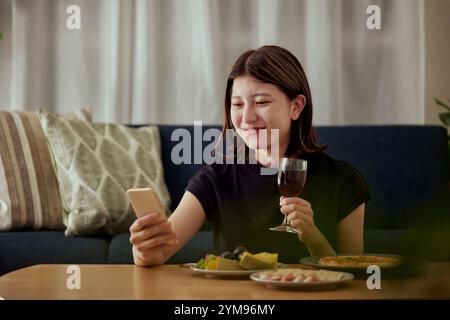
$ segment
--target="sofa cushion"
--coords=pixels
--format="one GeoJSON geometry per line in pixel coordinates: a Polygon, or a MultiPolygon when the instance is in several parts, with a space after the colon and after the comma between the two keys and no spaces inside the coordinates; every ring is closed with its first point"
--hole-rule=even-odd
{"type": "MultiPolygon", "coordinates": [[[[213,246],[212,235],[212,231],[200,231],[182,248],[172,257],[168,261],[169,264],[177,264],[197,261],[208,253],[214,252],[213,246]]],[[[130,237],[130,233],[125,233],[123,234],[117,235],[112,238],[108,253],[108,263],[117,264],[124,264],[133,263],[132,251],[132,247],[129,241],[130,237]]]]}
{"type": "Polygon", "coordinates": [[[393,254],[416,255],[421,255],[418,251],[418,243],[424,236],[424,234],[418,231],[413,230],[391,229],[392,230],[386,229],[387,230],[379,229],[375,230],[366,230],[364,234],[365,250],[366,253],[380,253],[393,254]]]}
{"type": "Polygon", "coordinates": [[[157,127],[149,126],[138,128],[130,128],[126,126],[114,124],[92,123],[65,119],[48,112],[40,112],[42,126],[46,135],[56,164],[57,174],[65,212],[64,221],[67,227],[65,234],[69,236],[84,236],[94,234],[101,230],[112,235],[127,231],[129,227],[136,217],[126,195],[126,191],[131,188],[152,187],[158,194],[163,204],[168,207],[171,200],[165,183],[161,157],[159,132],[157,127]]]}
{"type": "Polygon", "coordinates": [[[110,243],[108,251],[108,263],[117,264],[133,264],[133,260],[132,249],[131,243],[129,241],[130,237],[130,233],[124,233],[113,236],[110,243]]]}
{"type": "Polygon", "coordinates": [[[212,231],[199,231],[186,245],[173,256],[169,259],[167,263],[172,264],[177,264],[195,262],[203,258],[207,254],[214,253],[213,239],[213,235],[212,231]]]}
{"type": "Polygon", "coordinates": [[[449,225],[447,225],[445,230],[435,230],[438,232],[432,232],[402,229],[380,229],[374,230],[372,229],[366,230],[364,235],[365,241],[365,253],[371,253],[398,254],[412,256],[419,256],[427,259],[431,261],[450,261],[450,247],[444,244],[450,243],[449,225]]]}
{"type": "MultiPolygon", "coordinates": [[[[0,230],[12,230],[24,228],[35,229],[63,229],[62,216],[62,207],[56,177],[45,137],[39,121],[39,115],[35,112],[10,112],[0,111],[0,230]]],[[[71,118],[78,118],[85,121],[91,121],[90,108],[85,108],[70,114],[65,114],[64,117],[71,118]]]]}
{"type": "Polygon", "coordinates": [[[96,264],[107,263],[107,258],[109,242],[109,238],[104,236],[92,237],[65,237],[63,231],[48,231],[41,230],[37,231],[20,231],[0,232],[0,275],[17,269],[37,264],[65,263],[70,264],[96,264]]]}

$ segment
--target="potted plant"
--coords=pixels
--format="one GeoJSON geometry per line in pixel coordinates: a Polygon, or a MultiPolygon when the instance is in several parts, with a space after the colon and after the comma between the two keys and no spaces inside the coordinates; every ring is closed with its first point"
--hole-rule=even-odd
{"type": "MultiPolygon", "coordinates": [[[[435,103],[439,106],[447,110],[446,111],[446,112],[439,113],[439,117],[441,121],[446,127],[450,127],[450,99],[448,99],[449,103],[449,104],[446,103],[441,100],[434,98],[435,103]]],[[[450,158],[450,134],[448,137],[448,146],[449,160],[450,158]]],[[[450,186],[450,181],[449,184],[450,186]]]]}

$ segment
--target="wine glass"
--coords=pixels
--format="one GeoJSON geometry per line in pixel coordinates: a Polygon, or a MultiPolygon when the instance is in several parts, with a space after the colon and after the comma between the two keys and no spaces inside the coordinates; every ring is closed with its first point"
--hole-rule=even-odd
{"type": "MultiPolygon", "coordinates": [[[[306,181],[307,173],[307,161],[302,159],[288,158],[282,158],[280,162],[278,173],[278,187],[280,192],[282,196],[287,197],[298,197],[304,189],[306,181]]],[[[287,221],[287,216],[285,215],[283,223],[279,226],[271,227],[270,230],[277,231],[285,232],[298,233],[299,231],[292,227],[287,221]]]]}

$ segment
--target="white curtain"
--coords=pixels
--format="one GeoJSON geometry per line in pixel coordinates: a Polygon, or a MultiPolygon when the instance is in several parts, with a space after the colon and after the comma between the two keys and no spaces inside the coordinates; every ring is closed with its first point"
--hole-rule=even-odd
{"type": "Polygon", "coordinates": [[[63,112],[90,105],[94,112],[94,120],[128,123],[192,124],[196,119],[211,124],[221,124],[226,77],[235,59],[244,50],[266,44],[276,44],[287,48],[297,56],[305,68],[312,88],[314,107],[314,123],[318,125],[424,123],[424,73],[423,0],[147,0],[122,1],[118,0],[0,0],[0,31],[4,34],[0,44],[0,109],[18,110],[43,108],[63,112]],[[66,25],[66,7],[75,4],[81,8],[81,30],[67,30],[66,25]],[[375,3],[381,7],[381,30],[370,30],[366,27],[367,7],[375,3]]]}

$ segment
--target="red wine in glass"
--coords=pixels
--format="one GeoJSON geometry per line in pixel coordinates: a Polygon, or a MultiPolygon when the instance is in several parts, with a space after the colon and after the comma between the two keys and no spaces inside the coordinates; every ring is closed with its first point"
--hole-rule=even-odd
{"type": "Polygon", "coordinates": [[[278,187],[280,192],[282,196],[287,197],[297,197],[300,195],[304,188],[306,180],[307,172],[306,170],[292,170],[286,169],[288,170],[280,170],[278,180],[278,187]]]}
{"type": "MultiPolygon", "coordinates": [[[[286,158],[282,158],[280,164],[278,175],[278,187],[280,192],[282,196],[287,197],[298,197],[302,192],[305,186],[307,174],[307,161],[302,159],[286,158]]],[[[283,222],[281,225],[270,228],[270,230],[277,231],[296,233],[299,231],[289,225],[286,215],[283,222]]]]}

